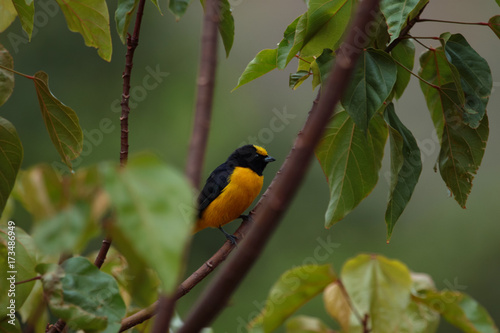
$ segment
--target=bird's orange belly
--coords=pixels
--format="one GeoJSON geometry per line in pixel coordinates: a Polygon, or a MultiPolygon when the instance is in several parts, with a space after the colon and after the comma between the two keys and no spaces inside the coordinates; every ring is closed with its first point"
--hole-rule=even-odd
{"type": "Polygon", "coordinates": [[[263,184],[263,176],[259,176],[253,171],[247,168],[235,167],[235,169],[230,177],[229,184],[225,187],[220,195],[212,202],[208,206],[203,212],[202,216],[197,222],[195,233],[196,232],[208,227],[217,227],[222,226],[238,218],[253,202],[260,192],[263,184]]]}

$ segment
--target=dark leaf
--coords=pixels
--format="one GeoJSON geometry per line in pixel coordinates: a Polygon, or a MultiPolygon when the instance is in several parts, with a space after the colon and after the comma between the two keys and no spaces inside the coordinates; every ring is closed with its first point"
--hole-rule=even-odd
{"type": "MultiPolygon", "coordinates": [[[[407,69],[412,70],[414,65],[415,47],[413,41],[406,39],[402,39],[391,52],[392,57],[398,62],[407,68],[407,69]]],[[[405,69],[398,65],[397,68],[397,77],[396,82],[394,86],[394,90],[395,96],[398,100],[401,97],[409,82],[412,75],[405,69]]]]}
{"type": "Polygon", "coordinates": [[[293,89],[295,89],[299,87],[311,74],[309,71],[299,71],[296,73],[290,74],[289,81],[289,87],[293,89]]]}
{"type": "Polygon", "coordinates": [[[385,217],[387,228],[387,238],[389,242],[393,229],[398,219],[404,210],[410,199],[417,183],[422,169],[422,165],[420,151],[416,141],[412,133],[404,125],[396,115],[393,104],[391,102],[386,108],[384,112],[384,118],[389,127],[390,146],[391,158],[391,183],[390,194],[385,217]]]}
{"type": "Polygon", "coordinates": [[[491,17],[488,22],[488,25],[496,35],[499,39],[500,37],[500,15],[496,15],[496,16],[491,17]]]}
{"type": "Polygon", "coordinates": [[[477,128],[486,111],[486,107],[491,93],[492,85],[492,81],[491,72],[487,62],[470,46],[462,35],[445,33],[441,35],[441,39],[445,53],[451,64],[455,66],[460,75],[461,81],[461,85],[465,95],[465,103],[463,116],[463,122],[473,128],[477,128]]]}
{"type": "Polygon", "coordinates": [[[115,13],[115,21],[118,34],[123,44],[127,43],[126,42],[127,34],[130,23],[134,12],[140,0],[118,0],[118,4],[115,13]]]}
{"type": "Polygon", "coordinates": [[[317,67],[317,73],[315,67],[311,66],[313,70],[314,75],[317,80],[313,81],[313,85],[313,89],[319,84],[323,85],[325,83],[329,73],[330,73],[332,67],[335,60],[335,53],[329,49],[325,49],[321,55],[315,60],[317,67]]]}
{"type": "MultiPolygon", "coordinates": [[[[4,104],[12,94],[14,88],[15,80],[14,74],[10,71],[0,68],[0,106],[4,104]]],[[[13,59],[8,50],[4,48],[4,46],[0,44],[0,65],[13,70],[14,63],[13,65],[13,59]]]]}
{"type": "Polygon", "coordinates": [[[17,175],[23,159],[23,148],[16,130],[12,124],[4,118],[0,117],[0,212],[3,211],[16,180],[17,175]]]}
{"type": "Polygon", "coordinates": [[[353,74],[341,101],[343,106],[359,128],[366,131],[369,121],[382,106],[385,100],[389,97],[397,78],[397,66],[389,55],[382,51],[373,49],[367,49],[360,57],[357,63],[353,74]]]}
{"type": "Polygon", "coordinates": [[[359,128],[344,110],[335,114],[331,123],[327,126],[325,134],[316,149],[316,156],[328,181],[330,190],[330,199],[325,218],[325,227],[329,228],[334,224],[342,219],[360,203],[374,188],[378,180],[378,173],[380,169],[384,151],[384,147],[387,137],[387,128],[382,117],[378,114],[372,119],[366,132],[359,128]]]}
{"type": "Polygon", "coordinates": [[[294,44],[296,26],[301,16],[299,16],[287,27],[284,33],[284,37],[278,46],[277,51],[277,69],[284,69],[288,63],[292,58],[288,59],[289,54],[291,49],[294,44]]]}
{"type": "Polygon", "coordinates": [[[177,22],[183,16],[187,9],[190,3],[190,0],[169,0],[169,10],[175,15],[177,22]]]}
{"type": "Polygon", "coordinates": [[[416,8],[420,1],[418,0],[404,0],[400,1],[386,0],[382,0],[380,4],[380,10],[384,15],[386,19],[391,42],[398,38],[403,27],[405,27],[409,16],[412,11],[416,8]]]}

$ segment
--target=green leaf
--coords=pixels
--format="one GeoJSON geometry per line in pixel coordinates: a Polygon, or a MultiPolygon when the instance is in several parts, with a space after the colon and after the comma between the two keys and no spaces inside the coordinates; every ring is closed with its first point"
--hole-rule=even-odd
{"type": "Polygon", "coordinates": [[[401,317],[405,312],[410,300],[410,294],[412,283],[409,270],[404,264],[396,260],[391,260],[379,255],[373,255],[363,254],[347,261],[342,268],[341,279],[353,306],[360,314],[369,314],[369,326],[372,332],[396,332],[395,328],[398,326],[401,317]]]}
{"type": "Polygon", "coordinates": [[[137,257],[158,273],[165,291],[170,292],[176,286],[182,269],[184,249],[191,236],[194,214],[193,201],[191,189],[185,178],[176,171],[166,166],[154,156],[144,155],[129,160],[128,166],[124,170],[118,171],[109,164],[102,166],[101,170],[105,183],[105,188],[117,213],[117,221],[113,226],[113,242],[121,252],[125,250],[135,253],[137,257]]]}
{"type": "Polygon", "coordinates": [[[397,69],[396,65],[390,56],[383,51],[372,49],[367,49],[360,57],[357,63],[353,74],[341,101],[343,106],[359,128],[366,131],[369,121],[382,106],[385,100],[389,97],[397,78],[397,69]]]}
{"type": "Polygon", "coordinates": [[[277,53],[277,49],[264,49],[258,53],[254,59],[249,63],[244,71],[240,77],[237,85],[232,91],[249,82],[275,69],[277,65],[276,60],[277,53]]]}
{"type": "MultiPolygon", "coordinates": [[[[37,263],[37,252],[32,239],[23,229],[15,225],[10,224],[0,226],[0,268],[0,278],[2,282],[2,293],[0,293],[0,304],[2,311],[0,315],[0,319],[4,318],[6,311],[4,311],[10,303],[10,298],[7,291],[12,288],[10,282],[20,282],[32,278],[36,276],[35,267],[37,263]],[[14,280],[10,279],[14,275],[14,280]],[[12,258],[15,260],[8,260],[12,258]],[[15,273],[10,272],[15,271],[15,273]]],[[[32,290],[34,283],[24,283],[15,286],[15,308],[20,309],[32,290]]]]}
{"type": "Polygon", "coordinates": [[[467,333],[498,333],[499,331],[490,315],[485,308],[481,306],[478,302],[466,294],[456,291],[445,290],[445,291],[429,291],[424,291],[413,297],[415,302],[423,304],[441,314],[448,322],[467,333]]]}
{"type": "Polygon", "coordinates": [[[232,15],[231,6],[228,0],[220,0],[219,4],[220,16],[221,18],[218,26],[219,28],[219,32],[221,36],[226,53],[226,57],[228,57],[233,44],[234,38],[234,19],[232,15]]]}
{"type": "Polygon", "coordinates": [[[13,0],[0,0],[0,8],[2,8],[2,10],[0,10],[0,33],[7,29],[12,23],[15,19],[17,15],[17,13],[12,1],[13,0]]]}
{"type": "MultiPolygon", "coordinates": [[[[398,62],[407,68],[407,69],[412,70],[414,66],[415,48],[414,44],[411,40],[407,39],[402,39],[391,52],[392,57],[398,62]]],[[[397,68],[397,78],[394,87],[395,96],[398,100],[401,97],[409,82],[412,75],[405,69],[398,65],[397,68]]]]}
{"type": "MultiPolygon", "coordinates": [[[[15,80],[14,73],[0,68],[0,106],[4,104],[12,94],[14,87],[15,80]]],[[[0,65],[8,68],[13,69],[14,64],[13,63],[13,58],[5,47],[0,43],[0,65]]]]}
{"type": "Polygon", "coordinates": [[[276,329],[281,326],[284,321],[302,306],[321,292],[329,284],[336,280],[337,278],[331,265],[310,265],[300,266],[287,271],[283,274],[270,290],[265,307],[259,316],[255,318],[250,325],[255,326],[262,327],[264,332],[272,332],[276,329]]]}
{"type": "Polygon", "coordinates": [[[290,319],[286,322],[286,333],[328,333],[333,332],[318,318],[301,315],[302,316],[297,316],[290,319]]]}
{"type": "Polygon", "coordinates": [[[498,5],[500,6],[500,0],[495,0],[498,5]]]}
{"type": "Polygon", "coordinates": [[[384,112],[384,118],[389,127],[389,131],[391,154],[391,183],[390,194],[385,217],[387,228],[387,240],[389,241],[394,227],[398,219],[404,210],[410,199],[417,183],[422,169],[421,154],[416,141],[413,135],[404,125],[397,116],[394,109],[394,105],[390,102],[384,112]]]}
{"type": "Polygon", "coordinates": [[[303,16],[299,16],[287,27],[283,35],[284,37],[279,44],[277,50],[277,69],[284,69],[292,58],[288,59],[288,57],[293,45],[294,45],[295,33],[298,21],[303,16]]]}
{"type": "Polygon", "coordinates": [[[415,9],[419,2],[419,0],[406,0],[400,1],[386,0],[382,0],[380,4],[380,10],[384,15],[386,19],[391,42],[398,38],[403,27],[405,27],[409,16],[411,12],[415,9]]]}
{"type": "Polygon", "coordinates": [[[160,15],[164,15],[163,14],[159,5],[158,0],[151,0],[151,1],[155,6],[158,10],[160,14],[160,15]]]}
{"type": "Polygon", "coordinates": [[[124,45],[126,42],[127,34],[131,20],[133,14],[140,0],[118,0],[118,4],[115,13],[115,18],[116,28],[122,42],[124,45]]]}
{"type": "Polygon", "coordinates": [[[72,329],[95,330],[106,333],[117,333],[121,325],[121,319],[125,316],[126,307],[121,297],[117,283],[111,276],[101,271],[84,257],[74,257],[67,260],[55,270],[47,270],[42,277],[42,281],[45,294],[48,298],[49,307],[53,314],[66,321],[67,325],[72,329]]]}
{"type": "Polygon", "coordinates": [[[190,3],[190,0],[169,0],[169,9],[174,15],[177,21],[181,20],[180,19],[185,13],[190,3]]]}
{"type": "MultiPolygon", "coordinates": [[[[323,86],[330,72],[335,60],[335,54],[331,49],[326,49],[322,51],[324,52],[314,61],[317,65],[317,71],[315,74],[315,68],[312,66],[315,77],[320,79],[316,82],[319,82],[323,86]]],[[[313,89],[318,85],[313,85],[313,89]]]]}
{"type": "Polygon", "coordinates": [[[461,106],[465,103],[465,99],[460,81],[460,75],[455,67],[449,63],[442,47],[441,47],[424,52],[420,58],[420,65],[419,76],[428,82],[420,82],[421,89],[425,97],[438,137],[442,138],[443,126],[443,112],[439,90],[431,85],[441,87],[451,83],[450,88],[456,93],[454,95],[456,99],[454,103],[461,106]]]}
{"type": "Polygon", "coordinates": [[[32,32],[33,32],[34,18],[35,9],[33,0],[11,0],[15,8],[20,19],[23,30],[27,33],[29,40],[31,40],[32,32]]]}
{"type": "Polygon", "coordinates": [[[496,35],[499,39],[500,37],[500,15],[496,15],[496,16],[491,17],[488,22],[488,25],[496,35]]]}
{"type": "Polygon", "coordinates": [[[358,127],[345,111],[336,112],[331,123],[327,126],[325,134],[316,149],[316,155],[327,178],[330,189],[330,199],[326,215],[325,227],[329,228],[334,224],[342,219],[351,211],[372,191],[378,180],[378,174],[383,156],[384,148],[387,137],[387,128],[380,114],[372,118],[366,132],[358,127]]]}
{"type": "Polygon", "coordinates": [[[1,141],[0,150],[0,213],[3,211],[16,180],[17,175],[23,159],[23,148],[19,137],[14,126],[4,118],[0,117],[0,143],[1,141]]]}
{"type": "Polygon", "coordinates": [[[444,124],[443,131],[443,135],[441,139],[441,149],[439,155],[439,168],[441,176],[461,207],[465,208],[467,199],[472,187],[472,183],[474,176],[479,168],[483,157],[489,132],[487,115],[485,114],[478,127],[475,130],[463,122],[461,117],[462,113],[460,108],[452,101],[456,98],[452,95],[457,93],[451,89],[445,90],[448,86],[444,86],[440,94],[442,102],[444,124]]]}
{"type": "Polygon", "coordinates": [[[451,64],[455,66],[460,75],[461,81],[461,85],[465,95],[465,103],[463,116],[463,121],[471,127],[476,129],[486,112],[486,108],[492,88],[492,78],[490,69],[486,60],[479,55],[467,42],[463,36],[459,34],[443,34],[441,41],[447,57],[451,64]]]}
{"type": "Polygon", "coordinates": [[[290,74],[289,81],[289,87],[295,90],[297,88],[311,75],[309,71],[299,71],[296,73],[290,74]]]}
{"type": "MultiPolygon", "coordinates": [[[[87,225],[91,223],[88,216],[89,214],[89,209],[88,205],[82,204],[77,205],[72,205],[60,211],[54,216],[47,220],[39,221],[36,225],[33,232],[36,245],[41,251],[47,254],[57,254],[63,252],[67,252],[74,253],[81,242],[80,240],[82,236],[88,238],[85,232],[87,225]]],[[[97,224],[94,224],[94,229],[98,229],[97,224]]]]}
{"type": "Polygon", "coordinates": [[[83,144],[83,134],[76,113],[69,107],[60,102],[50,91],[48,84],[48,76],[44,71],[40,71],[35,74],[33,79],[40,107],[45,124],[50,137],[63,162],[72,170],[71,161],[79,156],[82,150],[83,144]]]}
{"type": "Polygon", "coordinates": [[[355,0],[309,0],[308,5],[306,32],[304,36],[300,50],[303,57],[312,56],[319,56],[326,47],[334,50],[339,47],[342,37],[349,23],[354,6],[355,0]]]}
{"type": "Polygon", "coordinates": [[[106,61],[111,61],[112,47],[110,29],[110,24],[108,8],[105,0],[76,0],[70,1],[56,0],[65,16],[69,30],[73,32],[77,32],[81,34],[86,46],[97,48],[99,56],[106,61]]]}
{"type": "Polygon", "coordinates": [[[16,316],[13,320],[9,317],[5,317],[2,319],[0,319],[0,332],[5,333],[22,333],[21,325],[20,325],[19,321],[16,316]]]}

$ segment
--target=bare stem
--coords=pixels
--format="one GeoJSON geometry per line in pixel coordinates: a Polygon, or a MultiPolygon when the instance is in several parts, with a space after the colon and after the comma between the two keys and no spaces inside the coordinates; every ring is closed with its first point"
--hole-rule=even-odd
{"type": "Polygon", "coordinates": [[[335,107],[346,88],[357,60],[362,51],[364,46],[359,44],[359,33],[364,31],[367,26],[378,12],[379,0],[365,0],[360,3],[351,28],[345,41],[341,47],[334,67],[328,78],[324,89],[319,100],[314,103],[303,129],[298,135],[292,149],[272,183],[270,188],[266,191],[267,195],[262,199],[254,210],[254,225],[250,230],[247,237],[239,246],[239,251],[233,256],[207,288],[186,318],[185,324],[177,333],[185,333],[198,332],[204,327],[208,326],[227,303],[230,297],[262,252],[303,180],[314,154],[314,149],[321,138],[325,128],[333,114],[335,107]]]}
{"type": "Polygon", "coordinates": [[[448,23],[452,24],[471,25],[477,25],[484,26],[484,25],[488,26],[488,23],[486,22],[471,22],[453,21],[449,20],[431,19],[422,19],[418,18],[417,21],[418,22],[429,22],[448,23]]]}
{"type": "Polygon", "coordinates": [[[190,142],[186,167],[186,175],[195,188],[199,188],[201,180],[201,175],[207,144],[211,118],[213,101],[213,96],[217,63],[217,34],[220,17],[219,12],[219,0],[206,0],[201,43],[201,50],[199,72],[197,82],[197,94],[195,115],[192,134],[190,142]]]}
{"type": "Polygon", "coordinates": [[[41,279],[41,276],[35,276],[35,277],[25,280],[17,282],[15,282],[15,285],[23,284],[29,282],[39,280],[41,279]]]}

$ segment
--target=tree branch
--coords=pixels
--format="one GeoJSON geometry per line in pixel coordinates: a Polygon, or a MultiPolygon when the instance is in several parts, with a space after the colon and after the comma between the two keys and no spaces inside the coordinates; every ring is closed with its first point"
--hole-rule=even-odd
{"type": "MultiPolygon", "coordinates": [[[[175,299],[179,299],[185,295],[208,275],[225,260],[235,247],[230,241],[226,241],[220,249],[208,260],[187,278],[178,288],[175,295],[175,299]]],[[[143,322],[151,318],[157,313],[158,301],[147,308],[139,311],[132,315],[123,319],[120,333],[143,322]]],[[[251,225],[251,222],[244,220],[243,222],[234,234],[240,241],[244,239],[251,225]]]]}
{"type": "Polygon", "coordinates": [[[199,72],[197,82],[197,97],[195,115],[193,129],[189,147],[186,169],[187,177],[195,188],[199,188],[201,179],[201,174],[208,138],[212,109],[215,78],[217,63],[217,42],[218,24],[220,19],[219,10],[219,0],[206,0],[201,43],[201,51],[199,72]]]}
{"type": "Polygon", "coordinates": [[[377,13],[379,0],[365,0],[360,3],[352,26],[345,41],[341,47],[334,67],[328,78],[320,99],[319,103],[315,103],[302,130],[297,137],[293,147],[267,192],[266,198],[260,200],[254,215],[255,226],[251,228],[245,241],[241,242],[239,251],[224,267],[208,287],[186,318],[185,324],[177,333],[188,333],[200,331],[203,327],[208,326],[225,305],[240,282],[260,255],[264,247],[279,223],[281,218],[299,187],[313,157],[314,149],[319,141],[346,87],[358,58],[364,46],[359,43],[359,34],[364,32],[377,13]]]}

